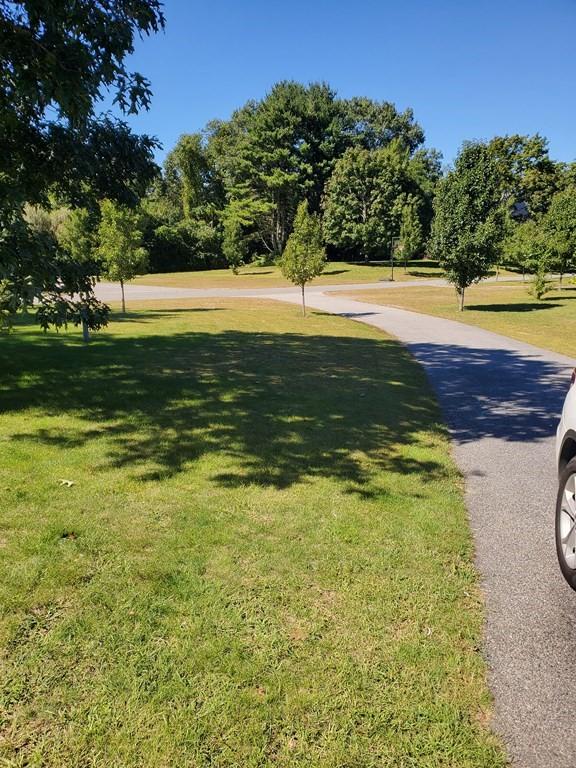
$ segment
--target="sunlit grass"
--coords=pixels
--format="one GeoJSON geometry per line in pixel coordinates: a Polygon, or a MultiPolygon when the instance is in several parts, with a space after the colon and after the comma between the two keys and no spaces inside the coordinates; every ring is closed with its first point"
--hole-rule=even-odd
{"type": "Polygon", "coordinates": [[[221,300],[180,304],[176,309],[156,302],[115,321],[86,348],[76,332],[59,336],[24,327],[0,341],[0,647],[0,762],[12,766],[139,766],[301,766],[321,768],[351,766],[502,766],[502,752],[485,725],[491,708],[479,649],[482,615],[461,488],[438,411],[422,371],[396,342],[365,326],[318,313],[302,320],[297,307],[221,300]]]}
{"type": "Polygon", "coordinates": [[[407,288],[395,292],[356,291],[346,294],[353,298],[372,303],[390,305],[447,318],[474,325],[570,356],[576,356],[576,287],[566,284],[561,291],[557,286],[542,301],[538,301],[528,293],[528,283],[486,283],[471,287],[466,293],[466,309],[459,313],[454,289],[450,288],[418,286],[407,288]]]}
{"type": "MultiPolygon", "coordinates": [[[[241,268],[236,276],[230,269],[225,269],[157,274],[150,274],[137,278],[134,283],[139,284],[191,288],[228,288],[232,289],[282,287],[287,287],[291,285],[282,275],[278,267],[274,266],[261,267],[250,265],[241,268]]],[[[324,273],[314,280],[315,285],[375,282],[392,278],[390,266],[380,263],[363,263],[331,262],[326,265],[324,273]]],[[[401,264],[394,268],[394,279],[399,281],[423,279],[430,277],[440,278],[443,274],[434,261],[423,260],[411,262],[406,272],[401,264]]]]}

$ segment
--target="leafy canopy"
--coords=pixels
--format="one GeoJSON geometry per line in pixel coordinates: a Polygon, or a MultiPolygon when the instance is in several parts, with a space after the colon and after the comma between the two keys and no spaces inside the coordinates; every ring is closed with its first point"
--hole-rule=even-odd
{"type": "Polygon", "coordinates": [[[137,212],[117,204],[109,200],[104,200],[101,204],[101,219],[98,231],[98,245],[96,251],[98,256],[102,263],[104,273],[113,281],[126,282],[146,271],[148,253],[142,245],[142,235],[140,217],[137,212]]]}
{"type": "Polygon", "coordinates": [[[289,238],[280,263],[281,270],[284,276],[294,284],[300,286],[303,291],[306,284],[323,272],[326,261],[326,255],[322,240],[322,234],[320,221],[317,215],[309,213],[307,201],[302,201],[298,207],[294,223],[294,228],[289,238]]]}
{"type": "Polygon", "coordinates": [[[435,202],[435,211],[430,248],[445,271],[447,279],[454,285],[460,298],[460,307],[463,308],[465,289],[487,275],[497,256],[503,233],[503,213],[501,205],[501,189],[498,168],[486,144],[479,142],[470,142],[464,144],[455,162],[455,166],[439,184],[435,202]]]}
{"type": "Polygon", "coordinates": [[[88,314],[95,327],[105,321],[105,307],[94,300],[92,286],[94,273],[88,273],[86,262],[77,264],[53,242],[42,241],[30,227],[23,213],[26,202],[48,206],[51,193],[67,203],[95,208],[97,200],[105,196],[134,205],[157,171],[153,160],[154,138],[134,136],[125,122],[96,114],[95,107],[105,92],[112,92],[122,112],[131,113],[150,104],[150,86],[143,76],[126,68],[125,57],[133,52],[135,37],[155,32],[165,24],[159,0],[110,0],[104,4],[85,0],[61,0],[55,4],[37,0],[0,2],[0,299],[5,317],[35,298],[40,304],[42,323],[65,321],[79,311],[78,302],[70,296],[79,295],[82,304],[94,308],[88,314]]]}
{"type": "Polygon", "coordinates": [[[324,203],[324,232],[328,242],[340,247],[358,250],[364,257],[384,255],[388,250],[393,237],[399,235],[402,194],[408,187],[407,155],[400,146],[394,144],[384,149],[372,150],[361,148],[350,148],[338,162],[327,185],[324,203]]]}
{"type": "Polygon", "coordinates": [[[267,251],[276,256],[283,253],[299,201],[307,198],[312,212],[319,211],[326,184],[337,162],[349,148],[378,149],[396,141],[411,154],[423,141],[423,131],[414,120],[411,110],[399,114],[393,104],[362,99],[342,100],[326,83],[312,83],[309,87],[289,80],[275,85],[261,102],[249,102],[234,113],[229,121],[214,121],[207,126],[208,153],[217,172],[221,177],[229,200],[245,198],[258,201],[265,206],[266,213],[259,216],[255,224],[258,240],[267,251]]]}
{"type": "Polygon", "coordinates": [[[542,221],[543,228],[550,241],[551,257],[551,267],[556,270],[562,275],[567,272],[576,270],[576,188],[570,187],[557,193],[553,198],[549,208],[542,221]]]}

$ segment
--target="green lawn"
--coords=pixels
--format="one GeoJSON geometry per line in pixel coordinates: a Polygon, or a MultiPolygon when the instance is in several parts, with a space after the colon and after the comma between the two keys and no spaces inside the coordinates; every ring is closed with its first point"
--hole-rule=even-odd
{"type": "Polygon", "coordinates": [[[382,768],[494,767],[506,764],[498,743],[488,730],[490,704],[480,652],[482,613],[460,483],[439,414],[423,373],[396,342],[361,324],[318,314],[301,320],[298,308],[262,302],[204,301],[169,309],[156,303],[116,321],[85,348],[77,333],[45,335],[28,326],[0,339],[0,765],[15,766],[123,768],[301,766],[308,768],[382,768]]]}
{"type": "Polygon", "coordinates": [[[557,287],[540,302],[527,293],[528,283],[483,283],[466,290],[466,307],[463,313],[458,310],[454,288],[418,286],[407,288],[395,292],[357,291],[346,294],[352,298],[373,303],[399,307],[456,320],[474,325],[576,358],[576,286],[567,284],[561,291],[557,287]]]}
{"type": "MultiPolygon", "coordinates": [[[[150,274],[137,278],[132,282],[139,284],[192,288],[229,288],[234,289],[282,287],[291,285],[282,275],[277,266],[260,267],[249,265],[240,269],[239,274],[235,275],[228,269],[158,274],[150,274]]],[[[334,284],[375,282],[389,279],[391,275],[390,267],[381,263],[377,264],[330,262],[322,275],[314,280],[314,284],[334,284]]],[[[396,266],[394,270],[394,280],[412,280],[430,277],[442,277],[442,272],[435,261],[424,260],[410,262],[408,272],[404,272],[403,266],[396,266]]]]}

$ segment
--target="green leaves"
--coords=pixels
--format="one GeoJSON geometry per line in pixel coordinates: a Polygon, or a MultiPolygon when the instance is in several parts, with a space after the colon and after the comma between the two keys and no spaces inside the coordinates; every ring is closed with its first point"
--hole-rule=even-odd
{"type": "Polygon", "coordinates": [[[313,83],[306,87],[296,82],[286,81],[276,84],[261,102],[250,102],[236,112],[228,122],[214,122],[208,126],[208,152],[222,178],[229,200],[257,200],[268,206],[267,214],[259,216],[257,222],[257,239],[273,256],[282,253],[292,226],[293,218],[299,201],[307,199],[312,212],[318,212],[329,180],[338,161],[349,148],[372,150],[397,144],[399,153],[406,157],[423,142],[423,133],[409,109],[400,115],[392,104],[375,102],[368,99],[341,100],[326,83],[313,83]]]}
{"type": "Polygon", "coordinates": [[[294,229],[288,240],[286,247],[280,262],[280,267],[284,276],[293,283],[303,288],[309,282],[315,277],[321,274],[324,269],[326,261],[326,256],[322,241],[322,234],[320,221],[318,217],[309,213],[307,204],[304,200],[298,207],[294,223],[294,229]]]}
{"type": "Polygon", "coordinates": [[[358,250],[364,257],[383,256],[389,248],[392,238],[399,234],[400,227],[401,195],[408,186],[407,155],[402,151],[398,152],[398,147],[393,146],[382,150],[370,150],[359,148],[349,149],[337,163],[334,172],[327,185],[324,203],[324,229],[326,240],[336,246],[358,250]]]}
{"type": "Polygon", "coordinates": [[[132,279],[137,275],[146,271],[148,262],[148,253],[142,246],[141,220],[138,213],[127,208],[118,205],[109,200],[104,200],[101,204],[101,220],[98,232],[98,244],[96,252],[102,263],[104,272],[111,280],[124,282],[132,279]]]}
{"type": "Polygon", "coordinates": [[[576,189],[571,186],[553,196],[549,209],[543,218],[542,223],[543,228],[550,241],[551,257],[551,267],[562,274],[576,269],[576,189]]]}
{"type": "Polygon", "coordinates": [[[160,0],[110,0],[106,3],[74,0],[47,3],[42,0],[12,2],[0,2],[0,275],[4,316],[35,299],[40,305],[39,319],[45,327],[52,322],[58,327],[74,317],[80,305],[68,296],[82,295],[85,313],[97,326],[105,319],[107,310],[91,296],[95,267],[84,260],[73,265],[73,249],[39,237],[22,216],[26,202],[48,207],[53,195],[67,204],[96,210],[98,200],[107,197],[128,205],[135,205],[158,171],[152,157],[157,142],[148,136],[135,136],[126,123],[106,116],[97,118],[95,108],[105,91],[110,91],[123,111],[131,113],[150,105],[150,87],[146,78],[125,68],[125,57],[132,52],[135,37],[157,31],[165,24],[160,0]]]}
{"type": "Polygon", "coordinates": [[[457,158],[454,169],[440,182],[435,201],[435,211],[430,248],[445,271],[447,279],[455,286],[463,304],[464,291],[467,287],[485,277],[496,258],[503,233],[504,216],[501,206],[501,188],[497,166],[486,144],[469,142],[464,144],[457,158]]]}

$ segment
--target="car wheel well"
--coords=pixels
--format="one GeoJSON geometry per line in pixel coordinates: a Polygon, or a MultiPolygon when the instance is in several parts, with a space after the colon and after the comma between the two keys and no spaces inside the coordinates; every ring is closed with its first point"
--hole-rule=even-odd
{"type": "Polygon", "coordinates": [[[572,458],[576,457],[576,439],[569,437],[565,441],[562,447],[559,459],[559,465],[558,469],[560,474],[562,472],[572,458]]]}

